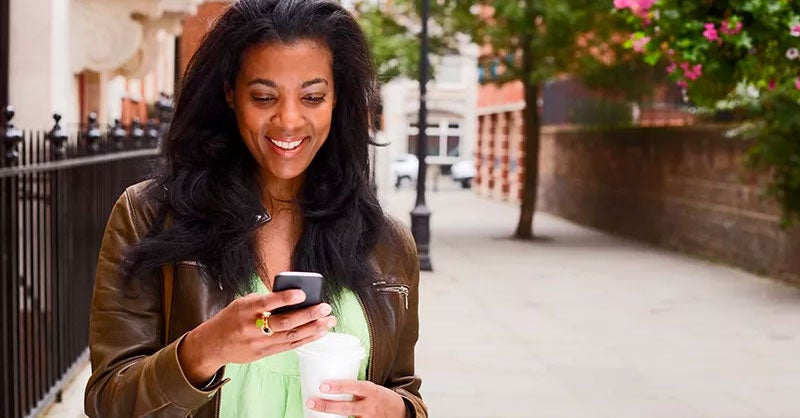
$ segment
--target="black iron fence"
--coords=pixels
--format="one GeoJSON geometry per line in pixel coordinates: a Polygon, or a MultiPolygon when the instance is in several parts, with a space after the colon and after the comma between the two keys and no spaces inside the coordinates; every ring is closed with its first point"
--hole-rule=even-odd
{"type": "Polygon", "coordinates": [[[96,115],[91,115],[88,123],[70,132],[60,126],[60,116],[54,115],[55,125],[50,131],[20,131],[13,126],[13,108],[5,111],[6,124],[0,130],[0,289],[0,318],[2,349],[0,360],[0,416],[12,418],[35,416],[54,401],[60,401],[60,392],[87,356],[88,318],[97,257],[107,217],[116,199],[125,187],[144,178],[155,160],[164,126],[153,121],[143,124],[136,122],[124,128],[118,121],[105,129],[99,128],[96,115]]]}

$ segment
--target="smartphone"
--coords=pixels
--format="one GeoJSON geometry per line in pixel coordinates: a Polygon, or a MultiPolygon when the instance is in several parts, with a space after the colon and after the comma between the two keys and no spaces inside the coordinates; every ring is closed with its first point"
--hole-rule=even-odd
{"type": "Polygon", "coordinates": [[[275,276],[273,284],[273,292],[277,292],[292,289],[302,289],[306,296],[306,300],[298,304],[283,307],[273,310],[271,314],[280,314],[290,312],[319,304],[323,302],[323,277],[321,274],[309,272],[293,272],[282,272],[275,276]]]}

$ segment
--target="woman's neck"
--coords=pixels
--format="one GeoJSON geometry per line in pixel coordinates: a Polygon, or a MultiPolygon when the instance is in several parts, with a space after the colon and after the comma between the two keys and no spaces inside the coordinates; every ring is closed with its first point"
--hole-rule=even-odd
{"type": "Polygon", "coordinates": [[[267,174],[262,176],[262,189],[263,193],[262,198],[265,207],[269,213],[275,213],[283,211],[293,211],[297,209],[297,197],[299,196],[305,176],[302,175],[292,179],[280,179],[267,174]]]}

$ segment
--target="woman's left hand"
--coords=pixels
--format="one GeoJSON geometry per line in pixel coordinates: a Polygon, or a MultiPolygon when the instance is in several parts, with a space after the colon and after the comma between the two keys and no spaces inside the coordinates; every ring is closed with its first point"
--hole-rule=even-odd
{"type": "Polygon", "coordinates": [[[332,381],[323,383],[320,387],[320,392],[328,394],[352,394],[354,397],[353,401],[337,401],[314,398],[308,399],[306,406],[313,410],[323,412],[360,418],[403,418],[407,416],[405,403],[400,395],[391,390],[368,381],[344,380],[346,381],[332,381]]]}

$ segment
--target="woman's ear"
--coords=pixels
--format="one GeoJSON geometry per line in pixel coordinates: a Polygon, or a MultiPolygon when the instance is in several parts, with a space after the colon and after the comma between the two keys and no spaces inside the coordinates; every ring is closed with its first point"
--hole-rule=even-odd
{"type": "Polygon", "coordinates": [[[226,82],[224,85],[225,97],[227,103],[229,107],[233,110],[235,110],[235,106],[234,93],[229,83],[226,82]]]}

